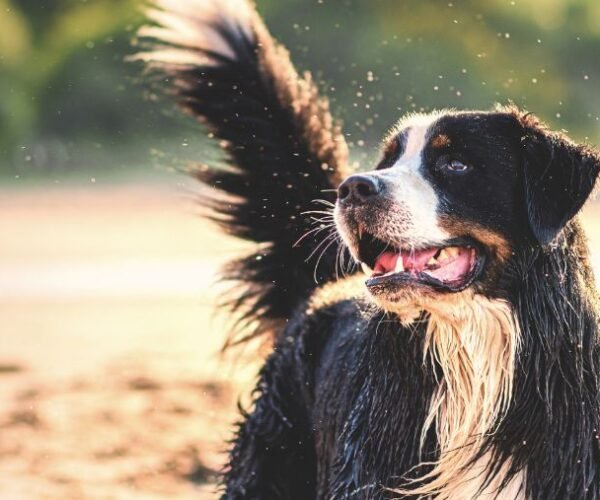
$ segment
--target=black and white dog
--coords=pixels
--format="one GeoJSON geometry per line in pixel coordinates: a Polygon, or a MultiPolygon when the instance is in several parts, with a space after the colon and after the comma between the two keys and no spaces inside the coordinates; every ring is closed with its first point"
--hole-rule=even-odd
{"type": "Polygon", "coordinates": [[[402,118],[387,136],[381,161],[373,171],[347,176],[347,146],[309,75],[298,76],[285,49],[275,43],[251,5],[243,0],[156,0],[147,15],[153,23],[140,31],[141,42],[153,44],[136,56],[157,70],[185,110],[202,120],[225,149],[225,165],[198,168],[195,175],[217,195],[209,201],[220,223],[232,234],[260,243],[256,253],[231,264],[226,275],[243,283],[231,305],[245,323],[247,336],[273,332],[274,347],[260,374],[254,406],[239,427],[223,480],[224,499],[428,498],[462,500],[475,498],[524,499],[600,499],[600,360],[597,297],[584,236],[576,216],[593,189],[600,167],[600,153],[547,129],[538,119],[511,106],[487,112],[445,111],[402,118]],[[338,235],[367,275],[351,272],[338,280],[338,235]],[[323,203],[321,225],[313,226],[314,199],[323,203]],[[317,274],[311,255],[320,257],[317,274]]]}

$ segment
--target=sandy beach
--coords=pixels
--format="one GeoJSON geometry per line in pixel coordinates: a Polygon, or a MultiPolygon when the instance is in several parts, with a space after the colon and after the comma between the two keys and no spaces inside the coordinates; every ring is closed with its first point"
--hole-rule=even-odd
{"type": "MultiPolygon", "coordinates": [[[[222,357],[219,353],[227,326],[227,317],[217,311],[216,296],[223,287],[215,283],[219,264],[249,249],[248,245],[225,237],[197,216],[193,200],[176,188],[153,184],[110,186],[96,185],[0,190],[0,431],[0,499],[207,499],[216,497],[216,473],[222,465],[237,414],[236,401],[246,402],[261,357],[251,348],[222,357]]],[[[586,208],[585,219],[593,248],[600,248],[600,224],[597,205],[586,208]]]]}

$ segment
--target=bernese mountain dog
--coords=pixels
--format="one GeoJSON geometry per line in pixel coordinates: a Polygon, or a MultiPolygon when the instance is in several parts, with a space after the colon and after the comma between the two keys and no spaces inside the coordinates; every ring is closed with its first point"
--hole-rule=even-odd
{"type": "Polygon", "coordinates": [[[213,217],[231,234],[257,243],[256,252],[228,265],[224,278],[239,281],[229,302],[241,325],[230,344],[267,333],[274,345],[259,375],[251,409],[243,412],[223,475],[222,494],[225,499],[364,499],[427,498],[460,500],[477,499],[600,499],[600,366],[598,300],[585,237],[577,215],[592,191],[600,169],[600,152],[547,128],[538,118],[511,105],[487,111],[443,111],[405,116],[387,133],[380,162],[368,171],[350,173],[345,138],[308,73],[298,74],[285,49],[273,40],[251,3],[245,0],[154,0],[138,38],[141,48],[135,58],[145,61],[156,82],[174,95],[183,109],[203,122],[225,152],[223,164],[199,165],[193,173],[212,193],[205,201],[214,211],[213,217]]]}

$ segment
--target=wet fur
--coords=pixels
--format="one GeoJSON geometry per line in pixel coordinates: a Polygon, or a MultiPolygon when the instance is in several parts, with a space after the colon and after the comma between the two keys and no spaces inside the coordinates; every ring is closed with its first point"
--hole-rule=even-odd
{"type": "Polygon", "coordinates": [[[430,473],[418,478],[426,484],[420,488],[408,489],[403,492],[427,495],[436,493],[438,499],[457,498],[464,493],[466,483],[479,481],[478,487],[472,487],[474,494],[485,488],[481,470],[472,467],[475,462],[486,458],[481,456],[481,449],[486,440],[495,433],[496,427],[508,410],[513,393],[513,380],[520,339],[519,333],[510,304],[500,299],[490,300],[468,290],[446,300],[438,300],[423,304],[418,308],[429,312],[425,337],[424,354],[431,357],[432,363],[440,369],[436,374],[437,388],[432,398],[429,411],[421,432],[423,443],[430,427],[435,427],[439,448],[439,457],[430,473]]]}
{"type": "Polygon", "coordinates": [[[212,216],[227,233],[262,244],[257,252],[231,263],[224,272],[224,279],[236,282],[236,291],[225,303],[238,315],[239,323],[230,344],[264,333],[274,334],[297,306],[298,298],[307,298],[318,283],[336,278],[337,245],[321,246],[316,257],[309,258],[326,233],[316,234],[314,220],[324,216],[305,212],[323,210],[335,200],[335,187],[346,174],[348,149],[339,127],[331,117],[326,99],[320,98],[308,72],[300,76],[290,62],[287,51],[273,40],[249,2],[233,0],[156,0],[148,15],[156,23],[140,29],[138,45],[141,51],[132,59],[144,61],[156,90],[174,95],[183,110],[203,123],[224,150],[226,160],[220,166],[200,164],[193,167],[192,175],[212,190],[201,202],[213,210],[212,216]],[[314,273],[316,258],[320,255],[320,264],[314,273]]]}
{"type": "MultiPolygon", "coordinates": [[[[442,223],[446,232],[470,231],[490,247],[494,259],[484,280],[467,290],[447,298],[419,295],[402,303],[374,304],[358,276],[336,281],[336,245],[324,249],[318,274],[313,275],[315,261],[306,261],[323,239],[309,232],[313,228],[308,211],[314,198],[334,202],[333,190],[345,175],[347,151],[343,138],[309,76],[299,77],[284,50],[274,42],[249,3],[229,0],[216,9],[216,2],[157,0],[153,19],[157,24],[142,31],[142,58],[169,88],[184,110],[201,120],[222,144],[227,165],[197,167],[195,177],[219,193],[206,201],[225,230],[263,245],[257,253],[230,264],[225,276],[242,284],[229,303],[247,326],[242,335],[274,332],[274,348],[261,371],[252,406],[239,425],[223,478],[224,499],[411,498],[428,495],[459,500],[468,496],[533,499],[600,499],[600,360],[597,298],[584,235],[575,217],[593,187],[600,165],[596,151],[570,142],[565,136],[548,131],[537,119],[512,107],[497,110],[499,121],[514,137],[514,152],[524,159],[523,172],[514,184],[524,185],[522,224],[511,226],[509,235],[501,217],[482,225],[478,210],[457,220],[447,214],[442,223]]],[[[452,147],[452,138],[441,131],[432,131],[433,148],[452,147]]]]}

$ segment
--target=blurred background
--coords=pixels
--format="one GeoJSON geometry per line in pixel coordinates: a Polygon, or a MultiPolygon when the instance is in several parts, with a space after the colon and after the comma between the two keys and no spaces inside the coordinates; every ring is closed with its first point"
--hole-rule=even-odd
{"type": "MultiPolygon", "coordinates": [[[[0,439],[0,497],[4,499],[59,498],[214,498],[215,470],[221,467],[238,397],[245,401],[259,360],[249,351],[219,356],[228,320],[215,307],[217,266],[248,248],[246,244],[225,238],[198,217],[193,195],[197,187],[181,173],[190,161],[206,161],[218,154],[199,126],[178,114],[170,101],[150,94],[141,77],[141,67],[124,61],[142,17],[136,0],[0,0],[0,439]]],[[[443,0],[258,0],[259,9],[276,37],[288,46],[299,69],[310,69],[330,97],[336,117],[342,118],[354,160],[364,169],[373,164],[381,135],[405,112],[443,107],[485,108],[512,100],[580,141],[600,144],[600,3],[593,0],[443,0]]],[[[596,204],[591,203],[584,215],[596,263],[600,241],[596,204]]]]}

